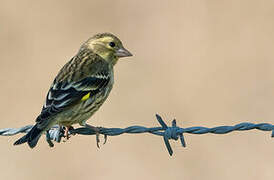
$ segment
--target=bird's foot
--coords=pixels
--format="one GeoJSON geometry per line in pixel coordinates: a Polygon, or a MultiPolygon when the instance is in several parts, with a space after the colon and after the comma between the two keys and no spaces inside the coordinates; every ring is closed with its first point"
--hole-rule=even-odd
{"type": "MultiPolygon", "coordinates": [[[[69,134],[69,131],[73,129],[75,129],[71,126],[65,126],[64,129],[64,137],[65,139],[62,141],[65,142],[71,137],[70,135],[72,134],[69,134]]],[[[74,134],[73,134],[71,135],[76,135],[74,134]]]]}
{"type": "MultiPolygon", "coordinates": [[[[104,128],[102,127],[97,127],[86,124],[85,123],[85,127],[92,129],[94,131],[95,131],[97,147],[100,148],[99,142],[100,144],[100,137],[99,139],[100,133],[100,129],[104,128]]],[[[104,135],[104,143],[103,143],[104,145],[107,141],[107,135],[104,135]]]]}

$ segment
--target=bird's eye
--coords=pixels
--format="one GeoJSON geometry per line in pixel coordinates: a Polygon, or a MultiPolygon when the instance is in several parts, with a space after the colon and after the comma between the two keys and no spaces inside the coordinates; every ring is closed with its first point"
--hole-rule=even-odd
{"type": "Polygon", "coordinates": [[[110,42],[109,45],[111,47],[115,47],[115,43],[114,42],[110,42]]]}

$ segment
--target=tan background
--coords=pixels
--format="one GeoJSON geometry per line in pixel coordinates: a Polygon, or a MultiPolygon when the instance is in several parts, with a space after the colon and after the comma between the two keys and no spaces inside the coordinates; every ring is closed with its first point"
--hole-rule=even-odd
{"type": "MultiPolygon", "coordinates": [[[[274,2],[269,0],[222,0],[138,1],[126,1],[118,0],[112,1],[92,0],[80,1],[54,0],[40,1],[0,0],[0,78],[1,116],[0,127],[18,127],[33,123],[40,110],[49,87],[58,70],[76,53],[81,43],[94,34],[100,32],[112,32],[121,38],[126,46],[135,56],[121,60],[115,68],[115,86],[108,100],[90,121],[93,125],[109,127],[126,127],[132,125],[158,126],[154,114],[159,112],[169,123],[176,116],[179,125],[186,127],[195,126],[203,126],[212,127],[220,125],[232,125],[245,121],[274,123],[274,50],[274,2]]],[[[95,138],[91,136],[75,136],[66,143],[58,144],[51,150],[43,138],[39,142],[38,146],[32,150],[25,145],[15,147],[11,144],[22,135],[0,138],[0,179],[14,180],[19,179],[64,179],[68,180],[97,179],[127,179],[138,180],[142,179],[229,180],[233,179],[264,180],[273,180],[274,176],[274,139],[270,138],[271,132],[253,131],[247,132],[236,132],[225,135],[185,135],[188,148],[182,149],[179,142],[171,142],[175,153],[173,157],[169,156],[160,137],[145,134],[110,137],[108,143],[99,150],[95,147],[95,138]]]]}

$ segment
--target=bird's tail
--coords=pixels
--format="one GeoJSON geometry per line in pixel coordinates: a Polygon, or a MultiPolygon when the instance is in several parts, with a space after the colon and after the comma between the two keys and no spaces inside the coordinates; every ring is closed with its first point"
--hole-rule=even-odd
{"type": "Polygon", "coordinates": [[[14,144],[15,145],[19,145],[27,142],[30,148],[34,148],[37,144],[38,141],[42,134],[44,130],[39,128],[37,123],[36,125],[34,125],[30,131],[24,136],[17,140],[14,144]]]}

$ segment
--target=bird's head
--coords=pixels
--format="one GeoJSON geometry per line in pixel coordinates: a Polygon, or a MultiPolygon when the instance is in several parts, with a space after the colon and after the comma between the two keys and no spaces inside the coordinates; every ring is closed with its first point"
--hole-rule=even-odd
{"type": "Polygon", "coordinates": [[[108,33],[100,33],[102,34],[97,34],[89,39],[84,43],[84,46],[92,51],[96,54],[100,56],[107,61],[111,62],[112,64],[116,64],[116,63],[119,58],[132,56],[132,54],[126,49],[124,47],[122,43],[117,37],[112,34],[108,33]]]}

